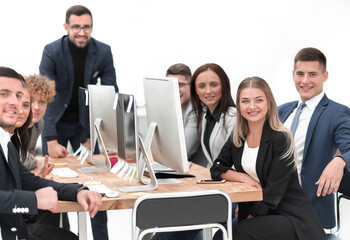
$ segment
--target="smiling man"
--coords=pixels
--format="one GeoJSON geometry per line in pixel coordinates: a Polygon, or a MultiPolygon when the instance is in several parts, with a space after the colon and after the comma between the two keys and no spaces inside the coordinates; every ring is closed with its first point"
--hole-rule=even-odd
{"type": "Polygon", "coordinates": [[[278,108],[280,119],[284,124],[288,128],[294,133],[294,140],[297,153],[300,161],[297,167],[300,182],[304,190],[312,204],[324,228],[329,229],[335,227],[334,193],[336,193],[344,173],[350,169],[350,109],[345,106],[328,99],[323,89],[324,85],[328,78],[328,73],[326,69],[326,57],[322,52],[314,48],[304,48],[296,54],[294,61],[293,79],[297,90],[300,96],[300,100],[284,104],[278,108]],[[338,148],[341,154],[336,156],[335,155],[338,148]]]}
{"type": "MultiPolygon", "coordinates": [[[[46,112],[44,116],[45,125],[42,134],[43,154],[49,154],[50,157],[65,157],[68,153],[66,148],[69,140],[74,152],[78,149],[81,142],[89,146],[87,139],[81,139],[79,116],[79,87],[87,88],[87,84],[96,84],[99,77],[102,85],[110,85],[114,86],[116,92],[118,91],[115,70],[110,46],[98,41],[91,37],[93,26],[93,21],[91,11],[82,5],[76,5],[69,8],[66,13],[66,21],[64,25],[67,35],[45,46],[39,68],[40,74],[46,75],[51,79],[55,81],[56,89],[56,95],[54,101],[48,104],[46,112]]],[[[92,222],[92,226],[95,239],[108,239],[107,232],[107,220],[106,213],[99,213],[92,222]]]]}
{"type": "Polygon", "coordinates": [[[103,202],[100,194],[96,192],[90,191],[80,184],[65,184],[47,180],[34,175],[21,163],[18,151],[10,141],[10,134],[6,131],[10,128],[15,126],[23,104],[22,99],[24,96],[23,88],[25,84],[24,78],[12,69],[4,67],[0,67],[0,239],[12,240],[17,239],[79,239],[76,235],[63,229],[49,227],[46,224],[40,225],[40,229],[35,236],[29,234],[23,221],[22,214],[27,214],[32,215],[37,214],[39,209],[54,211],[57,207],[57,203],[58,199],[78,202],[86,211],[88,211],[93,218],[103,202]]]}
{"type": "Polygon", "coordinates": [[[166,74],[167,77],[178,78],[180,100],[181,102],[182,114],[184,129],[186,146],[188,159],[193,161],[195,160],[190,158],[195,155],[198,150],[200,144],[200,140],[197,131],[197,120],[194,112],[192,106],[190,99],[190,83],[192,75],[190,68],[186,65],[182,63],[178,63],[170,66],[167,71],[166,74]]]}

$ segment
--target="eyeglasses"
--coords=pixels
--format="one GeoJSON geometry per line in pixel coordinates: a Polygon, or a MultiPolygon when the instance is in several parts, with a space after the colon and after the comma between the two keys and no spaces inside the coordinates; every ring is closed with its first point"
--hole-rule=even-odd
{"type": "Polygon", "coordinates": [[[80,25],[76,25],[70,26],[68,23],[67,26],[71,29],[73,33],[80,33],[81,29],[82,30],[86,33],[89,34],[87,33],[91,33],[92,29],[92,26],[90,25],[84,25],[82,28],[80,25]]]}
{"type": "Polygon", "coordinates": [[[190,85],[190,83],[178,83],[180,89],[181,88],[182,88],[186,86],[186,85],[190,85]]]}

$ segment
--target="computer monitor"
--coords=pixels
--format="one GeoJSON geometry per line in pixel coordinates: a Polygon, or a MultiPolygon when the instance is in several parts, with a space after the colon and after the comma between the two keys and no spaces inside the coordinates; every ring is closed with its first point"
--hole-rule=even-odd
{"type": "Polygon", "coordinates": [[[180,98],[179,94],[178,79],[164,77],[160,78],[145,77],[143,82],[144,86],[145,102],[147,119],[149,126],[144,143],[140,136],[139,138],[140,146],[142,153],[138,159],[137,166],[137,171],[138,179],[146,185],[143,186],[120,187],[119,190],[127,192],[132,191],[144,191],[156,189],[158,183],[148,157],[151,152],[153,160],[157,162],[173,169],[180,173],[187,173],[189,170],[183,124],[180,98]],[[143,174],[146,165],[151,179],[149,183],[143,179],[143,174]]]}
{"type": "Polygon", "coordinates": [[[126,160],[129,162],[137,162],[137,156],[139,155],[138,136],[138,125],[137,116],[136,103],[135,99],[133,95],[120,93],[118,95],[118,102],[116,108],[117,123],[118,141],[118,158],[121,159],[126,160]]]}
{"type": "MultiPolygon", "coordinates": [[[[165,77],[161,78],[145,77],[144,80],[144,90],[146,110],[147,120],[149,125],[155,122],[156,126],[150,148],[145,150],[147,151],[151,150],[154,161],[158,162],[175,170],[181,173],[185,173],[189,171],[185,141],[184,131],[181,107],[181,103],[179,93],[178,80],[175,78],[169,78],[165,77]]],[[[149,148],[149,142],[145,142],[146,148],[149,148]]]]}
{"type": "MultiPolygon", "coordinates": [[[[94,149],[97,139],[96,131],[94,129],[94,125],[98,119],[101,119],[101,124],[99,128],[100,133],[106,147],[112,149],[118,149],[117,132],[116,102],[118,99],[118,95],[115,91],[114,86],[104,85],[88,85],[89,95],[89,105],[90,133],[91,149],[94,149]]],[[[91,158],[92,164],[94,160],[91,158]]]]}
{"type": "Polygon", "coordinates": [[[88,105],[89,111],[89,128],[90,146],[91,152],[89,152],[88,160],[91,164],[95,165],[99,165],[103,164],[106,166],[100,167],[84,167],[78,170],[84,172],[88,172],[105,171],[109,170],[111,166],[109,158],[106,150],[107,148],[116,149],[118,148],[117,135],[117,126],[116,107],[116,103],[118,100],[118,94],[116,94],[113,86],[103,85],[88,85],[87,92],[85,89],[85,100],[88,105]],[[95,148],[97,141],[99,142],[103,152],[105,156],[105,161],[97,161],[93,156],[93,151],[95,148]]]}

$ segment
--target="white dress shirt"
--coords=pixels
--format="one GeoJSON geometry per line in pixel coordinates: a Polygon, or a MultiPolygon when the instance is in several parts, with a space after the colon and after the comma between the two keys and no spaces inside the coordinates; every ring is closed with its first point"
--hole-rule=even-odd
{"type": "Polygon", "coordinates": [[[249,148],[247,142],[248,141],[245,141],[243,150],[242,159],[242,163],[241,163],[244,170],[247,174],[259,182],[260,182],[258,176],[257,177],[256,167],[257,157],[259,149],[259,147],[253,148],[249,148]]]}
{"type": "MultiPolygon", "coordinates": [[[[305,102],[306,106],[303,109],[300,116],[298,125],[295,133],[294,140],[296,151],[298,155],[299,161],[297,167],[299,179],[299,180],[301,184],[301,180],[300,176],[302,164],[304,148],[307,131],[311,118],[316,107],[319,103],[325,94],[326,93],[322,92],[320,94],[305,102]]],[[[300,99],[299,102],[297,106],[294,110],[286,120],[284,124],[284,126],[290,129],[293,120],[298,107],[302,102],[300,99]]]]}
{"type": "Polygon", "coordinates": [[[8,144],[10,140],[11,135],[6,131],[4,129],[0,127],[0,144],[3,150],[6,160],[8,161],[8,144]]]}

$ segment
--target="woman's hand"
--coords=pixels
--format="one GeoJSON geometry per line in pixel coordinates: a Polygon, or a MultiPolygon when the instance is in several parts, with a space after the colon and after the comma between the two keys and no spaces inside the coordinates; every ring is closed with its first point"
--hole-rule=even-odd
{"type": "Polygon", "coordinates": [[[226,179],[228,181],[236,182],[240,182],[245,183],[256,188],[261,189],[263,189],[262,188],[259,182],[245,173],[237,172],[233,170],[229,170],[220,175],[222,179],[226,179]]]}
{"type": "Polygon", "coordinates": [[[245,183],[256,188],[261,189],[262,189],[262,188],[259,182],[247,174],[243,173],[239,173],[240,175],[241,182],[245,183]]]}

